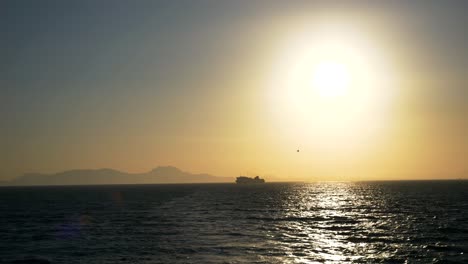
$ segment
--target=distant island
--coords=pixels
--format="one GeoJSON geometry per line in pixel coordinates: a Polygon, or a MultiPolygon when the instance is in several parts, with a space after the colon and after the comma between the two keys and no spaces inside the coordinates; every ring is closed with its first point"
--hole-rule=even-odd
{"type": "Polygon", "coordinates": [[[232,183],[233,178],[229,177],[221,177],[208,174],[194,174],[184,171],[172,166],[160,166],[148,172],[142,173],[129,173],[111,169],[70,170],[52,174],[30,173],[23,175],[10,181],[0,183],[2,185],[14,186],[19,185],[91,185],[114,184],[158,184],[181,183],[232,183]]]}
{"type": "Polygon", "coordinates": [[[260,178],[259,176],[254,177],[256,178],[251,178],[244,176],[239,176],[238,178],[237,176],[236,183],[239,184],[252,184],[265,183],[265,180],[260,178]]]}

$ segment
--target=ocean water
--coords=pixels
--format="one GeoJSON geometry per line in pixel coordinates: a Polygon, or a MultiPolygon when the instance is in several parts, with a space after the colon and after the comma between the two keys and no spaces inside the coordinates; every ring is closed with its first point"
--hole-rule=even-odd
{"type": "Polygon", "coordinates": [[[468,263],[468,181],[410,181],[404,182],[319,183],[269,183],[262,185],[241,186],[232,184],[90,186],[38,187],[0,187],[0,263],[7,263],[468,263]]]}

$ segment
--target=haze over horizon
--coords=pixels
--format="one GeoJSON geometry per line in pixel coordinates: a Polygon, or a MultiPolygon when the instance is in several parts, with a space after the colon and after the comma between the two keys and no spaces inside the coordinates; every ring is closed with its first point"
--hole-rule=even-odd
{"type": "Polygon", "coordinates": [[[172,166],[159,166],[149,171],[137,173],[129,173],[108,168],[96,169],[78,169],[59,172],[50,174],[34,173],[30,173],[24,174],[10,181],[0,182],[0,185],[13,186],[36,186],[40,185],[44,186],[61,185],[98,185],[121,184],[170,184],[193,183],[233,183],[235,178],[227,177],[223,177],[200,173],[196,174],[184,171],[172,166]]]}
{"type": "Polygon", "coordinates": [[[371,180],[468,178],[468,51],[468,37],[466,33],[468,1],[444,1],[379,2],[371,1],[228,1],[3,1],[0,5],[0,88],[0,163],[0,181],[7,181],[29,172],[52,173],[74,169],[110,168],[131,173],[146,172],[159,165],[171,165],[186,171],[231,177],[247,172],[252,175],[274,176],[282,180],[371,180]]]}

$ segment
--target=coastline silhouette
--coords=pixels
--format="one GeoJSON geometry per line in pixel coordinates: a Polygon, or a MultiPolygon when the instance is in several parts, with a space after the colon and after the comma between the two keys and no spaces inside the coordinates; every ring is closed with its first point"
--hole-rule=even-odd
{"type": "Polygon", "coordinates": [[[52,174],[28,173],[9,181],[3,182],[3,185],[79,185],[114,184],[148,184],[171,183],[233,183],[233,177],[225,177],[215,176],[208,174],[195,174],[183,171],[173,166],[160,166],[150,171],[143,173],[129,173],[111,169],[93,169],[71,170],[61,172],[52,174]]]}

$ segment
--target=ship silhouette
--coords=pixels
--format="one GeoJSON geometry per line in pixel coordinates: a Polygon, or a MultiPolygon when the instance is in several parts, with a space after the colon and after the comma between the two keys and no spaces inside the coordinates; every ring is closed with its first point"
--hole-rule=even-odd
{"type": "Polygon", "coordinates": [[[245,176],[239,176],[238,178],[237,176],[236,183],[239,184],[258,184],[265,183],[265,180],[260,178],[259,176],[254,177],[256,178],[252,178],[245,176]]]}

